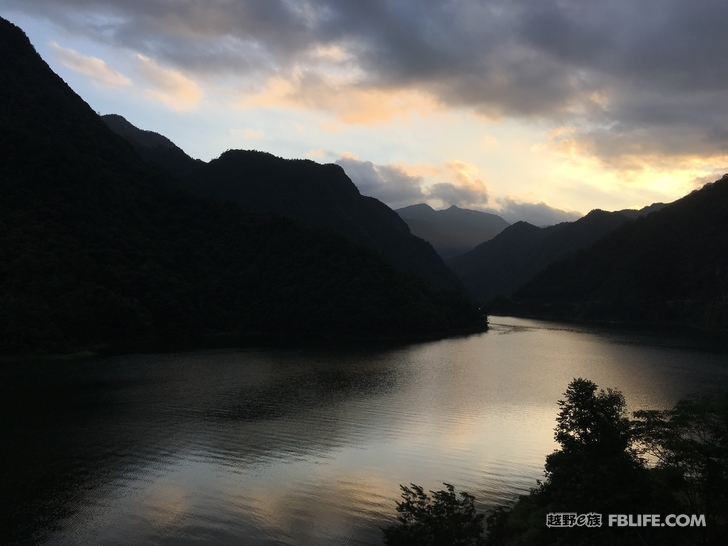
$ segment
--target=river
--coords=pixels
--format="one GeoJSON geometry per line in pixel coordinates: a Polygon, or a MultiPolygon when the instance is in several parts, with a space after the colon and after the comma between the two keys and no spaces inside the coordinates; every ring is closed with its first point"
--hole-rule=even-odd
{"type": "Polygon", "coordinates": [[[392,520],[400,484],[414,483],[438,490],[444,481],[473,494],[481,511],[525,492],[543,475],[544,457],[554,449],[553,433],[558,400],[573,377],[587,377],[602,387],[618,388],[624,393],[630,410],[669,407],[682,397],[728,388],[728,354],[659,333],[643,333],[494,316],[488,333],[394,348],[251,349],[2,364],[3,499],[7,533],[5,543],[51,545],[224,544],[277,545],[381,545],[380,526],[392,520]]]}

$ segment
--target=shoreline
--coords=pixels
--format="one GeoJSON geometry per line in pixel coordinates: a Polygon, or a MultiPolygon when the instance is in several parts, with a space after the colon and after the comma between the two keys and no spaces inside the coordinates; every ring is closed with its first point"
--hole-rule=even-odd
{"type": "Polygon", "coordinates": [[[487,332],[489,328],[487,319],[483,327],[462,329],[451,332],[439,332],[428,335],[386,336],[285,336],[255,333],[221,333],[202,336],[193,339],[175,340],[148,339],[112,344],[100,344],[77,347],[66,353],[26,353],[10,355],[0,355],[0,364],[39,360],[79,360],[90,358],[142,354],[182,353],[211,350],[261,348],[259,349],[350,347],[382,348],[466,337],[487,332]]]}

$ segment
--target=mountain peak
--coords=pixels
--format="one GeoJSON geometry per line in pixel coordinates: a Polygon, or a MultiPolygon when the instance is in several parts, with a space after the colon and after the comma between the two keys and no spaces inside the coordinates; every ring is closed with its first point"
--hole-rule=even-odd
{"type": "Polygon", "coordinates": [[[469,209],[465,209],[452,205],[446,209],[436,211],[426,204],[422,203],[395,210],[409,226],[412,233],[417,236],[430,242],[443,259],[447,259],[470,250],[477,245],[494,237],[510,224],[497,215],[469,209]]]}
{"type": "Polygon", "coordinates": [[[253,212],[272,212],[296,220],[309,227],[330,229],[346,237],[380,252],[400,270],[417,275],[436,288],[457,290],[461,288],[455,276],[427,243],[412,235],[403,220],[384,204],[375,199],[363,196],[341,166],[334,164],[321,164],[308,159],[285,159],[263,151],[230,149],[208,163],[192,159],[163,136],[138,129],[120,116],[104,116],[104,120],[112,130],[123,136],[146,162],[153,164],[174,175],[180,187],[200,196],[239,203],[244,209],[253,212]]]}
{"type": "MultiPolygon", "coordinates": [[[[0,353],[4,355],[43,351],[60,353],[96,347],[149,348],[156,344],[192,346],[196,343],[247,343],[262,336],[285,340],[298,339],[427,337],[486,328],[481,312],[457,294],[436,294],[421,282],[397,271],[378,254],[327,230],[313,230],[274,215],[249,214],[241,207],[198,197],[175,187],[173,176],[144,162],[135,149],[184,152],[175,148],[134,146],[118,135],[42,61],[21,30],[0,18],[0,46],[7,46],[0,57],[0,199],[3,235],[0,239],[0,353]]],[[[339,201],[357,211],[375,203],[379,205],[368,217],[378,227],[386,214],[394,227],[382,237],[388,241],[401,234],[414,249],[414,257],[422,248],[455,288],[459,282],[427,243],[411,236],[403,221],[385,205],[356,194],[353,199],[339,201]]],[[[308,173],[301,177],[301,192],[316,181],[308,173]]],[[[344,172],[322,166],[324,174],[344,172]]],[[[333,210],[345,221],[348,211],[333,210]]],[[[292,163],[301,172],[308,163],[292,163]]],[[[126,121],[112,116],[112,123],[126,121]]]]}
{"type": "Polygon", "coordinates": [[[412,205],[407,206],[394,210],[402,217],[409,217],[413,214],[432,214],[436,212],[431,206],[425,203],[420,203],[412,205]]]}
{"type": "Polygon", "coordinates": [[[550,264],[589,246],[630,220],[623,215],[595,209],[585,216],[574,222],[565,222],[555,225],[541,228],[524,221],[520,221],[510,226],[493,239],[482,244],[471,251],[448,262],[474,298],[485,303],[499,296],[510,296],[524,283],[550,264]]]}
{"type": "Polygon", "coordinates": [[[113,131],[121,136],[135,141],[144,146],[149,147],[161,146],[168,148],[178,148],[173,142],[166,137],[158,133],[152,131],[140,129],[132,124],[122,116],[117,114],[108,114],[100,116],[103,120],[113,131]]]}

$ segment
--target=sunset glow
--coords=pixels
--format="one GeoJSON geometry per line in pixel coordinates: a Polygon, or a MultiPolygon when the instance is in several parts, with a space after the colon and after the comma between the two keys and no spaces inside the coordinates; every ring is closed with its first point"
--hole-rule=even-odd
{"type": "Polygon", "coordinates": [[[728,82],[721,65],[727,39],[720,24],[728,9],[722,2],[693,4],[676,0],[654,0],[643,6],[620,0],[606,3],[462,1],[448,3],[291,1],[187,2],[96,0],[0,0],[0,14],[24,28],[44,59],[98,112],[121,114],[138,127],[162,133],[194,157],[210,160],[229,148],[260,149],[286,158],[302,157],[341,164],[360,189],[395,208],[424,201],[437,208],[453,205],[495,212],[510,221],[569,221],[595,208],[616,210],[673,201],[728,171],[728,82]]]}

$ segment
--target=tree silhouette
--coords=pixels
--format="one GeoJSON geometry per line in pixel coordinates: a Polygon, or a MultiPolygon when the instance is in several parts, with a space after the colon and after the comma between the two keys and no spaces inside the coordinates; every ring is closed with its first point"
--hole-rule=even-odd
{"type": "Polygon", "coordinates": [[[548,513],[595,513],[605,515],[612,513],[643,513],[650,500],[647,471],[632,445],[631,423],[626,413],[624,396],[617,390],[598,390],[596,383],[579,377],[569,384],[564,394],[564,399],[558,401],[559,409],[554,435],[561,448],[546,457],[546,479],[528,495],[521,496],[511,509],[498,507],[490,512],[487,521],[487,544],[495,546],[535,544],[594,545],[621,545],[642,544],[642,538],[633,528],[626,533],[607,526],[592,528],[578,526],[564,529],[551,529],[545,525],[548,513]]]}
{"type": "Polygon", "coordinates": [[[674,408],[667,410],[648,410],[636,412],[635,435],[645,451],[657,461],[655,477],[681,509],[687,513],[704,514],[707,519],[707,527],[704,531],[704,543],[728,543],[728,395],[714,400],[707,398],[679,401],[674,408]]]}
{"type": "Polygon", "coordinates": [[[432,492],[432,498],[419,486],[411,484],[412,488],[401,486],[403,502],[397,502],[398,523],[382,529],[384,536],[384,543],[389,546],[481,546],[485,544],[483,524],[484,514],[477,514],[474,505],[474,497],[466,492],[455,493],[454,486],[444,483],[446,489],[432,492]]]}
{"type": "Polygon", "coordinates": [[[588,507],[590,511],[624,510],[634,502],[635,490],[642,482],[643,464],[632,447],[632,439],[630,421],[626,414],[624,397],[621,392],[610,389],[597,391],[597,385],[589,380],[580,378],[572,380],[565,393],[565,399],[558,402],[560,409],[555,430],[555,439],[562,447],[545,458],[546,481],[542,489],[550,500],[561,503],[564,508],[588,507]]]}

